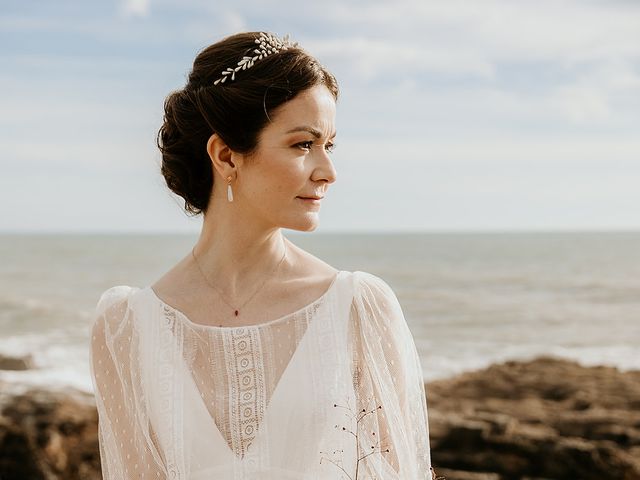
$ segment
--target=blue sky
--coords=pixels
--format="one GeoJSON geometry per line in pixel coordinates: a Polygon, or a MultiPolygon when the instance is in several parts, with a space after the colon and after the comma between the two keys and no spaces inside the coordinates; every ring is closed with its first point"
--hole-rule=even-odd
{"type": "Polygon", "coordinates": [[[160,156],[154,143],[165,95],[183,85],[197,51],[229,34],[243,30],[264,30],[292,37],[336,74],[341,86],[334,160],[338,175],[322,205],[318,231],[444,231],[640,229],[640,1],[467,1],[441,0],[281,2],[176,0],[107,2],[87,1],[3,1],[0,7],[0,143],[0,231],[45,232],[199,232],[201,220],[182,213],[182,201],[169,192],[159,171],[160,156]]]}

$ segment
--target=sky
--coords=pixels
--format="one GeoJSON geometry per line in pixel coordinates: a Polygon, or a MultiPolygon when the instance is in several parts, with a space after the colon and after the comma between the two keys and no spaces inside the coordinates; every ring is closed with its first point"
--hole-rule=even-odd
{"type": "Polygon", "coordinates": [[[189,233],[199,232],[203,218],[186,215],[182,200],[169,191],[160,172],[160,155],[155,143],[165,96],[183,86],[196,54],[203,48],[237,31],[262,30],[290,36],[337,76],[341,89],[336,118],[337,135],[333,161],[338,174],[321,206],[318,232],[388,232],[588,230],[639,230],[640,220],[640,1],[602,0],[485,0],[471,1],[441,0],[273,2],[235,0],[21,1],[2,0],[0,8],[0,232],[96,233],[100,232],[189,233]]]}

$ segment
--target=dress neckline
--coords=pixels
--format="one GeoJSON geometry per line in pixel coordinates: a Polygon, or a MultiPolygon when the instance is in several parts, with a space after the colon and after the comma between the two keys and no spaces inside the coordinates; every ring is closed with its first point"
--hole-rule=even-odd
{"type": "Polygon", "coordinates": [[[293,312],[284,315],[275,319],[263,322],[257,324],[247,325],[225,326],[209,325],[194,322],[184,313],[180,310],[168,304],[158,296],[151,286],[144,287],[156,301],[164,307],[174,312],[188,324],[195,328],[220,331],[238,329],[258,329],[266,327],[276,323],[279,323],[293,316],[309,309],[321,301],[332,292],[333,288],[337,284],[337,280],[344,271],[338,270],[329,286],[322,295],[310,303],[293,312]]]}

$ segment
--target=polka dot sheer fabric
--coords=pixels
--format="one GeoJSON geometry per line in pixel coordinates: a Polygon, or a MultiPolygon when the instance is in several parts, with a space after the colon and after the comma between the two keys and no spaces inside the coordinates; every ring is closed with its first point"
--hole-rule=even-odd
{"type": "Polygon", "coordinates": [[[386,282],[371,273],[340,271],[324,294],[306,307],[273,321],[250,326],[220,327],[193,323],[186,315],[159,299],[150,287],[114,286],[103,293],[97,305],[90,346],[90,365],[99,417],[99,441],[104,480],[136,479],[239,479],[368,480],[431,479],[427,405],[421,367],[415,344],[396,296],[386,282]]]}

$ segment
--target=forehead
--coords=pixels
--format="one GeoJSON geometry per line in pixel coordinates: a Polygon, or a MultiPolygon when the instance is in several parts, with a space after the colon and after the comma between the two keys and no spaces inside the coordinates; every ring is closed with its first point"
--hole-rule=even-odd
{"type": "Polygon", "coordinates": [[[278,108],[275,117],[272,117],[273,123],[269,124],[268,128],[273,131],[282,133],[301,124],[312,125],[323,130],[332,129],[335,121],[336,103],[333,96],[326,86],[322,85],[317,85],[300,93],[295,97],[278,108]]]}

